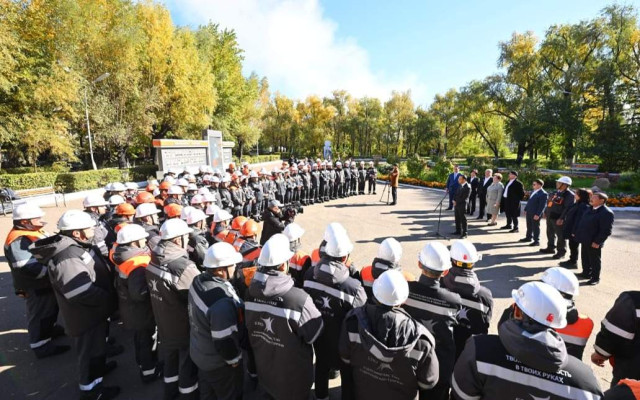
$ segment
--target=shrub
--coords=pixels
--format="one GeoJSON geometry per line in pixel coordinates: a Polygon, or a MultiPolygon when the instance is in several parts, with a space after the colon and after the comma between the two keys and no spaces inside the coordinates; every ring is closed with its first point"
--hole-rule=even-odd
{"type": "MultiPolygon", "coordinates": [[[[241,160],[235,156],[233,157],[233,161],[237,164],[245,161],[251,164],[259,163],[263,162],[276,161],[283,159],[280,154],[269,154],[267,155],[256,155],[258,156],[247,155],[243,156],[241,160]]],[[[288,159],[288,155],[287,157],[286,159],[288,159]]]]}
{"type": "Polygon", "coordinates": [[[386,159],[387,163],[391,165],[395,164],[399,164],[400,160],[400,158],[396,155],[390,155],[386,157],[386,159]]]}
{"type": "Polygon", "coordinates": [[[128,169],[129,175],[129,180],[136,182],[147,181],[150,177],[155,179],[158,168],[156,165],[142,165],[140,166],[132,167],[128,169]]]}
{"type": "Polygon", "coordinates": [[[623,172],[618,179],[616,186],[616,189],[623,191],[632,191],[636,192],[640,191],[640,173],[636,172],[623,172]]]}
{"type": "Polygon", "coordinates": [[[65,193],[99,188],[104,186],[108,183],[117,181],[121,182],[130,180],[128,170],[110,169],[102,169],[100,170],[93,170],[58,174],[57,178],[55,181],[56,187],[61,191],[65,193]]]}
{"type": "Polygon", "coordinates": [[[43,187],[54,186],[58,174],[55,172],[41,172],[37,173],[6,174],[0,176],[0,187],[7,187],[13,190],[18,190],[38,188],[43,187]]]}
{"type": "Polygon", "coordinates": [[[408,158],[406,164],[409,177],[419,178],[424,171],[426,167],[426,162],[420,158],[418,154],[415,154],[408,158]]]}
{"type": "Polygon", "coordinates": [[[445,182],[448,176],[453,170],[453,164],[448,160],[440,160],[436,162],[436,164],[431,170],[435,175],[436,181],[445,182]]]}

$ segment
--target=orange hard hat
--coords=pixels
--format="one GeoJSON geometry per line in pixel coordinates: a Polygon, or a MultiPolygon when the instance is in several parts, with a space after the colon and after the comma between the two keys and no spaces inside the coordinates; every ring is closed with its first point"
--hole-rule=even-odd
{"type": "Polygon", "coordinates": [[[157,185],[151,183],[147,185],[145,189],[147,192],[152,193],[156,188],[157,190],[157,185]]]}
{"type": "Polygon", "coordinates": [[[155,200],[154,196],[150,193],[145,191],[141,192],[136,195],[135,200],[136,204],[151,203],[153,203],[155,200]]]}
{"type": "Polygon", "coordinates": [[[168,190],[172,185],[171,183],[167,181],[164,181],[159,185],[159,189],[162,190],[168,190]]]}
{"type": "Polygon", "coordinates": [[[232,220],[232,226],[231,226],[233,230],[240,231],[241,227],[246,223],[248,219],[246,217],[242,216],[238,216],[232,220]]]}
{"type": "Polygon", "coordinates": [[[172,203],[173,204],[166,205],[164,208],[164,213],[166,214],[167,218],[173,218],[180,217],[182,210],[182,206],[178,204],[172,203]]]}
{"type": "Polygon", "coordinates": [[[135,215],[135,210],[133,206],[131,204],[127,203],[122,203],[117,206],[115,210],[115,214],[123,216],[131,216],[135,215]]]}
{"type": "Polygon", "coordinates": [[[250,219],[243,224],[240,230],[240,233],[242,237],[247,237],[256,236],[258,232],[258,223],[255,221],[250,219]]]}

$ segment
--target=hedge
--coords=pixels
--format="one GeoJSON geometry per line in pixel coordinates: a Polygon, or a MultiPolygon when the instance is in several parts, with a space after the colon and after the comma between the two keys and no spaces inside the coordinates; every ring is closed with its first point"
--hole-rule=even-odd
{"type": "Polygon", "coordinates": [[[281,160],[281,154],[268,154],[270,155],[247,156],[243,156],[241,160],[238,157],[234,156],[233,159],[235,163],[239,163],[245,161],[251,164],[264,162],[277,161],[281,160]]]}
{"type": "Polygon", "coordinates": [[[156,165],[142,165],[140,166],[132,167],[128,169],[129,175],[129,180],[136,182],[146,181],[151,177],[155,179],[158,168],[156,165]]]}
{"type": "Polygon", "coordinates": [[[11,174],[0,175],[0,187],[7,187],[13,190],[19,190],[46,187],[55,185],[57,174],[57,172],[42,172],[38,173],[33,173],[11,174]]]}
{"type": "MultiPolygon", "coordinates": [[[[446,188],[446,184],[442,182],[432,181],[425,181],[420,179],[400,176],[399,179],[399,183],[407,184],[417,186],[442,189],[446,188]]],[[[379,180],[388,181],[389,179],[388,175],[379,175],[378,178],[379,180]]]]}
{"type": "Polygon", "coordinates": [[[96,189],[104,186],[110,182],[123,182],[129,180],[129,171],[116,169],[107,169],[83,171],[71,173],[66,173],[58,174],[57,178],[55,181],[57,190],[62,191],[64,193],[69,193],[78,191],[96,189]]]}

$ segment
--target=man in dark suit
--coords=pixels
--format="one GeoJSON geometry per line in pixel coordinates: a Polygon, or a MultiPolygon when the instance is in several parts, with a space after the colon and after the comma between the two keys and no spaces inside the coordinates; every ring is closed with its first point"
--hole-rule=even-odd
{"type": "Polygon", "coordinates": [[[578,222],[575,235],[575,240],[581,244],[581,253],[583,272],[577,275],[582,278],[589,278],[587,285],[596,285],[600,282],[601,260],[601,251],[605,241],[611,235],[614,219],[614,215],[611,209],[606,206],[608,196],[602,192],[596,192],[591,196],[590,203],[591,207],[586,211],[578,222]]]}
{"type": "Polygon", "coordinates": [[[446,184],[446,191],[449,195],[449,205],[447,210],[452,210],[454,197],[458,188],[459,188],[458,177],[460,175],[459,170],[459,166],[454,164],[454,170],[448,177],[446,184]]]}
{"type": "Polygon", "coordinates": [[[539,179],[535,179],[532,184],[533,190],[525,207],[525,211],[526,225],[527,229],[525,238],[521,239],[520,242],[531,242],[529,246],[539,246],[540,226],[540,221],[546,207],[547,194],[543,188],[544,182],[539,179]]]}
{"type": "Polygon", "coordinates": [[[518,175],[518,171],[511,171],[509,174],[509,180],[505,186],[501,206],[505,213],[507,220],[507,224],[499,229],[509,229],[510,234],[511,233],[519,232],[518,225],[518,219],[520,212],[520,203],[524,196],[524,188],[522,182],[517,179],[518,175]]]}
{"type": "Polygon", "coordinates": [[[459,186],[457,190],[453,201],[454,207],[456,231],[452,234],[458,235],[462,238],[467,238],[467,226],[466,211],[471,190],[471,187],[467,181],[466,176],[462,174],[458,174],[458,180],[459,186]]]}
{"type": "MultiPolygon", "coordinates": [[[[492,184],[493,180],[493,173],[492,169],[486,169],[484,177],[479,183],[478,189],[479,205],[479,216],[475,219],[480,219],[480,220],[484,218],[485,211],[487,203],[486,200],[486,196],[488,187],[492,184]]],[[[487,220],[491,219],[491,215],[487,214],[487,220]]]]}
{"type": "Polygon", "coordinates": [[[479,178],[477,176],[477,170],[473,169],[470,175],[469,183],[471,187],[471,191],[469,200],[469,204],[467,207],[467,213],[472,216],[475,212],[476,206],[476,198],[478,193],[478,189],[480,184],[479,178]]]}

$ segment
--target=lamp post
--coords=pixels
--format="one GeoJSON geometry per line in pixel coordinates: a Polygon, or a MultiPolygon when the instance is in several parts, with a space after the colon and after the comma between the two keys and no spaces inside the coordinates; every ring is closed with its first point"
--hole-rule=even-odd
{"type": "MultiPolygon", "coordinates": [[[[90,156],[93,170],[97,170],[97,167],[94,158],[92,142],[92,138],[90,128],[90,124],[88,107],[87,92],[87,87],[85,86],[84,92],[85,110],[88,138],[89,144],[90,156]]],[[[110,73],[106,72],[91,82],[91,84],[97,83],[109,77],[110,73]]]]}

